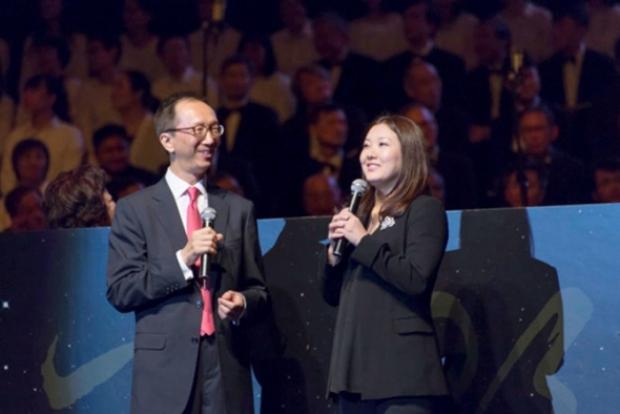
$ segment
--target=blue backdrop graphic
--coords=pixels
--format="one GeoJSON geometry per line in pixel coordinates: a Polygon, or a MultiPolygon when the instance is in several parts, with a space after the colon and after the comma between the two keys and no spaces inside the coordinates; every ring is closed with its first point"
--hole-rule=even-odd
{"type": "MultiPolygon", "coordinates": [[[[119,314],[105,301],[105,273],[108,229],[83,229],[15,235],[0,235],[0,395],[0,413],[84,412],[89,413],[128,412],[130,394],[132,346],[134,323],[132,314],[119,314]]],[[[564,313],[564,359],[559,371],[547,379],[556,413],[616,413],[620,404],[620,301],[617,296],[620,289],[620,256],[616,253],[620,242],[620,205],[527,209],[531,233],[533,257],[554,267],[558,275],[564,313]]],[[[329,322],[333,320],[333,311],[317,300],[321,295],[307,290],[316,288],[316,266],[292,263],[293,252],[300,247],[294,243],[280,244],[288,228],[294,239],[312,238],[309,244],[318,246],[326,232],[326,219],[279,219],[259,221],[261,248],[266,260],[268,274],[274,285],[274,304],[279,327],[288,339],[287,359],[299,361],[301,382],[290,386],[307,406],[306,412],[332,412],[333,408],[324,398],[324,373],[331,339],[329,322]],[[292,313],[298,313],[294,322],[326,333],[320,342],[309,331],[300,331],[293,324],[292,313]],[[278,296],[285,293],[288,299],[279,303],[278,296]],[[304,358],[313,360],[304,366],[304,358]]],[[[450,212],[448,252],[459,250],[462,212],[450,212]]],[[[502,220],[504,209],[477,213],[487,218],[494,215],[502,220]]],[[[308,263],[316,263],[316,255],[311,255],[308,263]]],[[[305,412],[298,407],[287,412],[305,412]]]]}

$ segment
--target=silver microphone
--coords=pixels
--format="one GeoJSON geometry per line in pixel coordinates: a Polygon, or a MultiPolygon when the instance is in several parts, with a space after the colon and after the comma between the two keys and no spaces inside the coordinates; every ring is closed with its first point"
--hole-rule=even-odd
{"type": "MultiPolygon", "coordinates": [[[[208,227],[213,228],[214,224],[214,221],[216,217],[216,210],[210,207],[205,208],[201,209],[200,214],[204,222],[204,227],[208,227]]],[[[205,279],[208,275],[208,269],[209,265],[208,258],[208,254],[205,252],[202,256],[200,273],[200,277],[205,279]]]]}
{"type": "MultiPolygon", "coordinates": [[[[361,179],[355,179],[351,185],[351,191],[352,197],[349,206],[351,213],[356,214],[362,195],[369,189],[369,184],[365,180],[361,179]]],[[[337,240],[333,252],[334,256],[342,256],[343,251],[346,246],[347,241],[343,238],[337,240]]]]}

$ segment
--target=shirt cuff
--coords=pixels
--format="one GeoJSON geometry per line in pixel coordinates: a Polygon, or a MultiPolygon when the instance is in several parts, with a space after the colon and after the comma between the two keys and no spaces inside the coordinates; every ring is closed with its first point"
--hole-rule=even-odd
{"type": "Polygon", "coordinates": [[[192,271],[186,264],[183,260],[181,254],[181,250],[176,251],[176,256],[180,267],[183,273],[183,275],[186,281],[192,280],[194,277],[194,275],[192,271]]]}

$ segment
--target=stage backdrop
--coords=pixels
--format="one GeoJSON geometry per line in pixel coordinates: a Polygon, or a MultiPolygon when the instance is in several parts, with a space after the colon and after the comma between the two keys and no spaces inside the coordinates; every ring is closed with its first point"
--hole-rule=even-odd
{"type": "MultiPolygon", "coordinates": [[[[448,378],[458,407],[456,413],[616,413],[620,404],[620,274],[620,258],[617,252],[620,241],[620,205],[449,212],[450,239],[433,297],[433,311],[448,378]]],[[[133,316],[119,314],[105,301],[105,274],[108,228],[45,232],[16,235],[0,234],[0,413],[45,413],[50,412],[129,413],[133,327],[133,316]]],[[[262,390],[256,385],[257,413],[262,404],[263,413],[330,413],[336,411],[324,395],[335,310],[322,302],[320,291],[320,257],[324,248],[327,218],[266,220],[259,222],[260,239],[273,301],[274,318],[286,348],[281,356],[256,365],[257,378],[266,381],[262,390]]]]}

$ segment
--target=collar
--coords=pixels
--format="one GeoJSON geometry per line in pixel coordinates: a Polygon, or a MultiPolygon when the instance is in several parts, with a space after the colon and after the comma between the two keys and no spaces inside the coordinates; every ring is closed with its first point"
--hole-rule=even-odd
{"type": "MultiPolygon", "coordinates": [[[[192,185],[188,183],[182,179],[172,172],[172,171],[169,167],[165,175],[165,179],[172,193],[175,200],[183,196],[192,185]]],[[[207,192],[202,180],[193,185],[198,188],[201,194],[205,195],[207,192]]]]}

